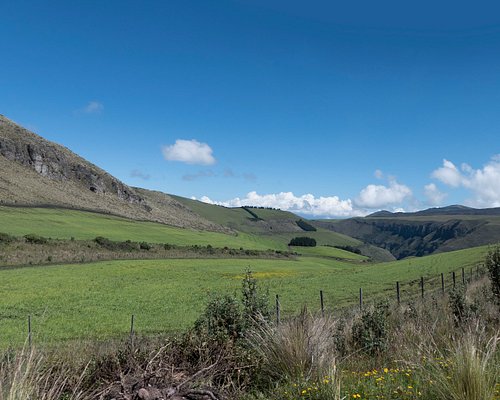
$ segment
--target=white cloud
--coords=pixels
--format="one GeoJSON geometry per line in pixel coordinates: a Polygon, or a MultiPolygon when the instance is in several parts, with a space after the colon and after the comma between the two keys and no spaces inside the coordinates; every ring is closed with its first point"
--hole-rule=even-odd
{"type": "Polygon", "coordinates": [[[371,184],[362,189],[355,201],[357,206],[375,209],[401,203],[406,199],[412,196],[412,192],[410,188],[405,185],[400,184],[394,179],[389,180],[389,186],[371,184]]]}
{"type": "Polygon", "coordinates": [[[445,159],[443,161],[443,166],[439,168],[432,172],[431,177],[435,178],[439,180],[447,185],[454,187],[459,187],[462,183],[462,175],[453,163],[445,159]]]}
{"type": "Polygon", "coordinates": [[[130,172],[130,176],[134,178],[139,178],[145,180],[149,180],[151,176],[151,175],[142,171],[138,169],[135,169],[130,172]]]}
{"type": "Polygon", "coordinates": [[[366,215],[365,211],[358,209],[354,209],[351,199],[341,200],[338,196],[324,197],[316,197],[311,194],[307,194],[300,196],[296,196],[291,192],[283,192],[275,194],[265,194],[261,195],[254,191],[247,194],[244,198],[236,198],[226,201],[219,202],[211,199],[206,196],[201,197],[200,200],[207,203],[222,205],[228,207],[255,206],[270,207],[302,214],[314,216],[337,217],[348,217],[366,215]]]}
{"type": "Polygon", "coordinates": [[[473,198],[466,201],[469,205],[477,207],[500,207],[500,155],[494,155],[491,159],[482,169],[473,169],[470,165],[463,163],[460,172],[452,162],[443,159],[443,166],[432,172],[431,176],[452,187],[462,187],[469,190],[473,193],[473,198]]]}
{"type": "Polygon", "coordinates": [[[186,181],[194,181],[201,178],[215,177],[216,175],[212,170],[208,170],[206,171],[199,171],[198,173],[194,174],[187,174],[183,175],[182,179],[186,181]]]}
{"type": "Polygon", "coordinates": [[[189,140],[177,139],[174,145],[162,146],[162,152],[165,159],[169,161],[177,161],[192,164],[211,165],[215,163],[216,161],[212,154],[213,151],[209,145],[205,143],[201,143],[196,140],[189,140]]]}
{"type": "Polygon", "coordinates": [[[91,101],[81,110],[85,113],[90,114],[97,114],[102,112],[104,108],[103,104],[101,102],[97,101],[93,100],[95,101],[91,101]]]}
{"type": "Polygon", "coordinates": [[[447,194],[440,191],[434,183],[430,183],[430,184],[424,186],[424,192],[428,202],[430,205],[435,206],[442,204],[443,200],[446,198],[447,194]]]}

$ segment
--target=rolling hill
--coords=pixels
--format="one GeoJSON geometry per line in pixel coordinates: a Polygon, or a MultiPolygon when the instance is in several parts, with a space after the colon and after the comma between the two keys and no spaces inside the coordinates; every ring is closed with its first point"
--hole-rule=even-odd
{"type": "MultiPolygon", "coordinates": [[[[500,208],[478,210],[458,205],[409,213],[393,213],[382,211],[363,218],[301,222],[302,218],[290,212],[273,209],[247,207],[231,208],[208,204],[174,195],[129,186],[61,145],[48,141],[0,115],[0,205],[1,231],[20,234],[46,232],[55,237],[58,227],[54,221],[60,221],[67,237],[80,237],[84,231],[86,238],[102,234],[102,227],[112,222],[112,226],[120,226],[116,232],[120,238],[139,238],[136,232],[143,232],[145,241],[149,236],[141,223],[161,224],[151,228],[151,232],[163,232],[152,241],[165,241],[193,243],[222,245],[226,243],[233,246],[284,249],[294,236],[308,236],[314,238],[320,246],[350,246],[376,261],[386,261],[461,249],[500,242],[500,208]],[[32,208],[31,223],[19,224],[26,208],[32,208]],[[57,217],[41,209],[54,209],[57,217]],[[116,216],[116,220],[106,220],[106,216],[116,216]],[[74,211],[89,212],[75,216],[74,211]]],[[[104,229],[113,238],[114,232],[104,229]]]]}
{"type": "Polygon", "coordinates": [[[316,226],[354,237],[364,242],[388,250],[398,259],[413,256],[421,256],[496,243],[500,242],[500,208],[484,209],[477,209],[461,206],[451,206],[440,208],[434,208],[413,213],[392,213],[385,211],[376,213],[364,218],[353,218],[345,220],[327,221],[314,221],[316,226]]]}

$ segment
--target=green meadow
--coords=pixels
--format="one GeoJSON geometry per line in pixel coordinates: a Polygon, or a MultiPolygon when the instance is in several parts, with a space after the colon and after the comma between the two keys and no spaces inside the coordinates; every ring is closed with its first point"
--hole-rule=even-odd
{"type": "Polygon", "coordinates": [[[482,259],[488,248],[482,247],[382,264],[341,261],[328,257],[306,256],[293,260],[253,260],[249,259],[127,260],[80,264],[28,267],[0,270],[0,346],[19,346],[26,338],[28,314],[32,317],[33,339],[39,342],[52,342],[82,338],[100,338],[122,337],[128,333],[131,315],[135,315],[138,335],[178,331],[190,327],[202,310],[211,293],[230,294],[239,292],[242,278],[247,267],[253,271],[261,286],[268,289],[272,304],[275,294],[280,294],[283,316],[296,312],[306,303],[311,310],[319,309],[319,290],[323,290],[326,308],[334,313],[341,307],[357,303],[359,287],[363,288],[365,302],[384,297],[393,300],[395,281],[401,281],[403,301],[418,293],[418,282],[421,275],[426,278],[427,290],[438,291],[440,286],[439,273],[446,273],[447,287],[450,283],[450,271],[466,268],[467,272],[482,259]]]}
{"type": "Polygon", "coordinates": [[[61,239],[92,239],[98,236],[103,236],[116,241],[130,240],[135,241],[144,241],[154,243],[166,243],[178,245],[210,245],[217,247],[243,248],[247,249],[266,250],[270,248],[285,250],[287,245],[282,241],[273,239],[272,237],[252,235],[240,232],[234,235],[212,232],[178,228],[153,222],[137,221],[109,215],[89,212],[63,209],[43,208],[24,208],[0,207],[0,232],[16,236],[21,236],[32,233],[46,237],[61,239]]]}

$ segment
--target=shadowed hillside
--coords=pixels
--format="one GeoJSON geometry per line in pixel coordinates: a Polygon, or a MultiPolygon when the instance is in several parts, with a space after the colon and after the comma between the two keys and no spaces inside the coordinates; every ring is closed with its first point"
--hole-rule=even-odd
{"type": "Polygon", "coordinates": [[[354,237],[365,242],[388,250],[398,259],[413,256],[421,256],[500,242],[500,208],[480,210],[461,206],[450,206],[442,209],[436,208],[413,213],[391,213],[384,211],[376,213],[364,218],[357,218],[335,221],[314,221],[315,225],[354,237]]]}

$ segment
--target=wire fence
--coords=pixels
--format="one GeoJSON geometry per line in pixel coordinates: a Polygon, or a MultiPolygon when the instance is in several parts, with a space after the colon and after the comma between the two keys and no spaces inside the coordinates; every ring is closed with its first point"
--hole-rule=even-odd
{"type": "MultiPolygon", "coordinates": [[[[323,317],[327,314],[331,315],[349,309],[357,309],[361,312],[368,303],[378,301],[383,299],[387,300],[388,295],[391,303],[399,306],[405,302],[413,302],[419,299],[423,300],[440,295],[444,296],[459,286],[465,287],[483,277],[486,273],[486,269],[481,264],[474,267],[466,268],[464,267],[450,272],[432,276],[422,276],[418,279],[404,282],[400,281],[396,281],[390,292],[386,290],[381,293],[373,294],[369,297],[365,296],[362,287],[359,288],[358,297],[352,301],[350,306],[338,307],[329,307],[325,299],[325,292],[322,288],[318,292],[318,297],[316,301],[319,307],[318,311],[323,317]]],[[[282,297],[277,293],[274,298],[274,320],[276,324],[280,324],[282,320],[282,297]]],[[[31,315],[27,316],[27,335],[26,339],[29,346],[33,346],[33,320],[31,315]]],[[[130,341],[133,343],[136,333],[136,314],[130,315],[130,328],[127,333],[130,341]]]]}

